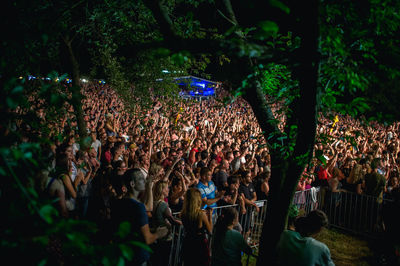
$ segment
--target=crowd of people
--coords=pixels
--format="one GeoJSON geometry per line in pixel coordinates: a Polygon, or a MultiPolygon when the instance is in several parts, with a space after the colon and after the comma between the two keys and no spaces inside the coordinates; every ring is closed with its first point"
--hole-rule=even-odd
{"type": "MultiPolygon", "coordinates": [[[[215,239],[216,243],[228,242],[233,245],[229,251],[216,247],[212,254],[229,254],[225,257],[234,264],[239,260],[241,251],[250,252],[246,239],[250,228],[242,227],[244,238],[233,232],[238,216],[249,215],[249,209],[259,211],[255,201],[267,199],[269,192],[269,181],[271,170],[269,151],[255,117],[247,103],[240,98],[223,106],[217,97],[200,101],[188,99],[177,101],[172,108],[164,97],[152,97],[153,104],[147,108],[138,105],[134,113],[126,107],[115,91],[106,84],[86,84],[82,86],[84,118],[91,141],[89,149],[81,149],[73,107],[66,102],[65,107],[67,111],[61,121],[48,125],[54,136],[62,134],[66,137],[62,140],[55,138],[48,155],[52,163],[42,189],[50,198],[57,199],[57,208],[64,217],[93,220],[103,227],[105,240],[113,239],[112,230],[122,221],[131,221],[133,230],[139,233],[141,240],[153,248],[153,255],[140,248],[133,264],[168,265],[168,257],[171,247],[171,226],[183,224],[185,232],[183,259],[192,265],[223,265],[223,261],[211,257],[207,235],[213,233],[214,224],[224,232],[215,239]],[[232,211],[224,215],[226,221],[217,221],[213,207],[236,204],[240,206],[239,214],[232,211]]],[[[369,195],[379,199],[394,198],[399,189],[399,156],[400,149],[399,122],[388,126],[376,123],[367,124],[348,116],[337,115],[334,120],[320,114],[317,131],[319,135],[314,150],[322,152],[305,169],[297,187],[299,191],[318,186],[326,187],[333,193],[346,190],[361,195],[369,195]],[[332,140],[324,143],[326,136],[332,140]]],[[[44,108],[39,100],[35,98],[38,117],[45,120],[44,108]]]]}

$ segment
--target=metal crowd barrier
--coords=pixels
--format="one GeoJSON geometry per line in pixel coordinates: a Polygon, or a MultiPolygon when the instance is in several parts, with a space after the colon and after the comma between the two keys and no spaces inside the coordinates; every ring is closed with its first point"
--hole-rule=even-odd
{"type": "MultiPolygon", "coordinates": [[[[224,208],[233,207],[238,211],[239,215],[239,225],[236,229],[240,231],[247,239],[246,239],[249,244],[252,248],[256,248],[258,246],[260,237],[261,236],[262,226],[266,216],[267,202],[266,200],[263,200],[255,202],[260,211],[257,212],[255,207],[250,206],[246,208],[246,213],[242,214],[241,210],[239,205],[235,204],[236,205],[221,206],[214,208],[213,216],[212,221],[214,226],[218,218],[221,214],[224,208]],[[245,235],[245,231],[249,232],[245,235]]],[[[184,233],[183,226],[175,226],[171,229],[173,234],[172,245],[169,260],[169,265],[182,265],[182,259],[181,252],[184,233]]],[[[211,234],[208,238],[208,242],[211,250],[212,236],[211,234]]],[[[174,216],[178,217],[180,213],[174,213],[174,216]]]]}
{"type": "Polygon", "coordinates": [[[293,198],[293,202],[300,210],[304,214],[308,214],[311,210],[319,209],[323,211],[327,214],[330,226],[344,230],[353,233],[370,237],[379,236],[384,230],[384,225],[382,215],[382,210],[383,206],[392,200],[386,199],[381,199],[366,195],[361,195],[354,193],[345,191],[341,192],[332,192],[326,187],[318,187],[302,191],[297,191],[293,198]]]}
{"type": "Polygon", "coordinates": [[[321,200],[323,196],[323,203],[318,207],[327,214],[330,226],[336,227],[350,232],[371,237],[377,236],[384,232],[384,225],[382,215],[382,210],[384,205],[392,201],[388,199],[382,199],[366,195],[361,195],[350,192],[331,192],[329,189],[325,188],[321,190],[321,200]]]}
{"type": "MultiPolygon", "coordinates": [[[[382,206],[390,200],[385,200],[381,201],[374,197],[347,192],[333,193],[326,188],[317,187],[302,191],[297,191],[293,198],[293,202],[299,209],[301,214],[306,215],[312,210],[319,209],[323,211],[327,214],[330,226],[360,234],[365,234],[369,236],[373,233],[379,233],[383,231],[382,213],[382,206]]],[[[246,214],[242,214],[239,205],[221,206],[214,208],[213,219],[213,226],[225,207],[233,207],[239,212],[239,223],[240,225],[238,229],[253,248],[257,248],[259,243],[263,224],[266,216],[267,203],[266,199],[261,201],[255,201],[259,208],[259,212],[252,206],[246,208],[246,214]]],[[[172,230],[173,234],[172,246],[169,259],[169,265],[182,265],[181,249],[184,235],[183,226],[174,226],[172,230]]],[[[212,235],[208,238],[210,246],[212,242],[212,235]]],[[[179,212],[173,215],[178,216],[179,212]]]]}
{"type": "Polygon", "coordinates": [[[312,211],[319,208],[321,204],[321,197],[320,188],[318,187],[313,187],[313,188],[302,191],[296,191],[293,197],[293,204],[297,206],[300,211],[300,214],[307,214],[312,211]]]}

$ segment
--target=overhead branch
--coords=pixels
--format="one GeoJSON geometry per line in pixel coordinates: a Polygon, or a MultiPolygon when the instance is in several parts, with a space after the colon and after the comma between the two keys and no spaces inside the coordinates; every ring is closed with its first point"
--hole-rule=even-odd
{"type": "Polygon", "coordinates": [[[175,28],[171,19],[167,11],[164,6],[163,6],[159,0],[146,0],[142,2],[152,11],[152,12],[160,28],[160,30],[162,34],[167,40],[172,41],[180,38],[177,34],[175,30],[175,28]]]}
{"type": "Polygon", "coordinates": [[[232,7],[231,1],[229,0],[222,0],[222,3],[224,7],[227,14],[227,16],[221,12],[220,14],[227,18],[229,22],[236,26],[239,25],[232,7]]]}

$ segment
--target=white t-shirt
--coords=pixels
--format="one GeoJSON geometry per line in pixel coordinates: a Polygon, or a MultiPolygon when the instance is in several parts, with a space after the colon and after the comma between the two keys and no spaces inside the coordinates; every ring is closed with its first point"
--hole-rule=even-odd
{"type": "Polygon", "coordinates": [[[77,172],[78,170],[74,162],[71,162],[72,168],[71,174],[71,178],[72,182],[74,182],[77,175],[77,172]]]}
{"type": "Polygon", "coordinates": [[[101,143],[97,138],[93,143],[92,141],[91,147],[95,149],[96,151],[97,153],[100,146],[101,148],[101,143]]]}
{"type": "Polygon", "coordinates": [[[75,156],[77,151],[79,151],[80,147],[81,146],[77,143],[74,143],[72,146],[74,156],[75,156]]]}

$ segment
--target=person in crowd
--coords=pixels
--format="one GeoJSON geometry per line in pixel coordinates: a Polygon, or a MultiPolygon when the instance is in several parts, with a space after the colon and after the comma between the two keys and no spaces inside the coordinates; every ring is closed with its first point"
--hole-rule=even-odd
{"type": "Polygon", "coordinates": [[[169,260],[168,260],[172,244],[172,225],[182,225],[181,221],[177,219],[173,216],[170,208],[165,200],[169,194],[169,189],[167,181],[159,180],[153,187],[153,204],[152,219],[152,228],[164,227],[168,227],[168,234],[164,237],[159,239],[154,246],[154,252],[152,258],[152,265],[157,266],[165,265],[169,265],[169,260]]]}
{"type": "Polygon", "coordinates": [[[89,201],[89,197],[91,193],[91,184],[94,177],[96,175],[97,169],[92,168],[89,161],[89,157],[87,153],[80,150],[77,153],[77,162],[81,176],[81,180],[77,187],[76,210],[78,218],[82,218],[86,217],[89,201]]]}
{"type": "Polygon", "coordinates": [[[241,196],[239,195],[240,177],[236,176],[233,176],[228,179],[228,186],[222,188],[221,190],[225,192],[224,196],[218,201],[217,200],[217,205],[220,206],[232,205],[237,204],[242,208],[244,208],[244,202],[241,196]]]}
{"type": "Polygon", "coordinates": [[[399,187],[399,176],[397,175],[392,175],[394,176],[390,177],[387,188],[387,192],[390,196],[390,198],[393,190],[394,189],[395,189],[399,187]]]}
{"type": "Polygon", "coordinates": [[[378,173],[378,166],[379,168],[381,164],[381,160],[380,158],[376,158],[371,162],[371,166],[372,172],[365,175],[365,194],[368,195],[382,199],[383,195],[383,192],[386,184],[386,180],[384,176],[383,175],[378,173]]]}
{"type": "Polygon", "coordinates": [[[60,155],[65,154],[68,159],[69,171],[63,174],[62,179],[65,187],[66,195],[66,205],[68,210],[71,215],[75,216],[75,212],[77,192],[76,192],[78,185],[82,179],[83,175],[81,171],[77,171],[79,170],[76,164],[75,156],[73,154],[73,148],[68,143],[64,143],[59,149],[60,155]]]}
{"type": "Polygon", "coordinates": [[[105,126],[106,132],[108,137],[116,137],[117,135],[115,127],[115,122],[111,113],[107,113],[106,115],[106,119],[105,126]]]}
{"type": "Polygon", "coordinates": [[[258,176],[257,176],[254,184],[257,200],[266,200],[268,196],[269,190],[269,184],[270,172],[268,171],[260,173],[258,176]]]}
{"type": "Polygon", "coordinates": [[[201,145],[201,140],[198,138],[194,140],[193,144],[193,148],[190,150],[188,162],[190,165],[194,165],[196,161],[196,154],[200,151],[201,145]]]}
{"type": "Polygon", "coordinates": [[[234,226],[239,223],[238,219],[239,215],[235,208],[230,207],[223,210],[217,221],[214,229],[212,245],[212,255],[211,264],[212,266],[225,265],[242,265],[241,258],[242,251],[247,254],[251,254],[252,252],[251,248],[244,239],[241,233],[234,229],[234,226]]]}
{"type": "Polygon", "coordinates": [[[184,228],[184,235],[182,255],[184,264],[187,265],[198,265],[205,266],[210,265],[210,253],[208,239],[207,235],[212,233],[212,211],[208,209],[206,210],[202,210],[202,200],[200,191],[196,188],[190,188],[186,193],[181,214],[181,218],[184,228]]]}
{"type": "Polygon", "coordinates": [[[248,242],[250,241],[249,237],[252,226],[253,220],[253,210],[259,212],[259,208],[255,202],[257,198],[256,192],[251,178],[251,173],[248,171],[243,171],[239,174],[241,174],[241,184],[239,188],[239,194],[241,198],[242,198],[244,202],[245,208],[241,209],[241,213],[243,216],[240,220],[244,220],[243,227],[245,238],[248,242]]]}
{"type": "Polygon", "coordinates": [[[110,164],[111,164],[112,160],[112,155],[111,150],[114,145],[114,143],[110,141],[107,140],[107,141],[104,147],[103,152],[101,156],[101,164],[105,165],[110,164]]]}
{"type": "Polygon", "coordinates": [[[209,155],[207,151],[208,150],[204,150],[199,153],[200,155],[200,159],[198,160],[196,160],[196,162],[194,166],[195,168],[199,168],[206,167],[208,165],[209,155]]]}
{"type": "Polygon", "coordinates": [[[210,169],[206,167],[201,168],[200,177],[200,181],[197,185],[197,187],[200,191],[203,204],[203,210],[207,207],[213,208],[217,207],[217,206],[216,202],[221,199],[225,192],[223,191],[218,191],[214,183],[211,179],[212,177],[212,173],[210,169]]]}
{"type": "MultiPolygon", "coordinates": [[[[91,147],[95,150],[97,155],[100,156],[101,152],[101,142],[98,138],[97,140],[97,133],[96,131],[92,131],[90,135],[92,143],[91,142],[91,147]]],[[[97,157],[98,160],[100,160],[100,157],[97,157]]]]}
{"type": "Polygon", "coordinates": [[[123,197],[124,191],[123,181],[124,175],[127,170],[126,164],[123,160],[120,160],[116,161],[109,176],[110,184],[112,185],[112,189],[121,197],[123,197]]]}
{"type": "Polygon", "coordinates": [[[355,194],[361,195],[362,193],[362,188],[364,180],[364,175],[363,166],[361,166],[365,163],[365,159],[361,159],[359,163],[358,163],[351,169],[350,174],[346,179],[346,184],[345,189],[350,192],[357,193],[355,194]]]}
{"type": "Polygon", "coordinates": [[[332,261],[329,248],[323,243],[314,238],[328,223],[328,219],[325,213],[319,210],[314,210],[304,217],[293,218],[293,216],[289,219],[290,223],[289,228],[282,233],[278,245],[278,265],[334,265],[333,261],[332,261]]]}
{"type": "Polygon", "coordinates": [[[182,208],[183,204],[183,199],[185,194],[187,190],[187,186],[184,178],[183,175],[178,175],[178,176],[172,179],[170,192],[168,196],[168,202],[171,209],[173,213],[180,212],[182,208]]]}
{"type": "Polygon", "coordinates": [[[228,181],[229,173],[228,175],[229,167],[229,163],[226,159],[222,159],[221,164],[218,171],[215,174],[215,179],[214,177],[215,183],[215,184],[218,190],[221,190],[221,188],[229,186],[228,185],[228,181]]]}
{"type": "Polygon", "coordinates": [[[101,164],[99,160],[98,155],[95,149],[96,148],[91,147],[88,153],[89,157],[89,163],[90,167],[96,170],[96,171],[100,168],[101,164]]]}
{"type": "Polygon", "coordinates": [[[70,167],[69,163],[69,159],[66,154],[62,154],[57,157],[56,161],[55,172],[51,178],[50,176],[46,186],[45,191],[51,199],[56,199],[56,207],[59,211],[61,215],[65,218],[69,217],[68,207],[66,201],[66,194],[63,179],[68,178],[69,168],[70,167]]]}
{"type": "MultiPolygon", "coordinates": [[[[158,227],[154,233],[151,233],[145,206],[137,200],[138,192],[144,190],[145,185],[143,178],[140,178],[141,172],[137,169],[133,169],[125,172],[123,186],[125,187],[126,191],[122,199],[117,200],[113,202],[111,214],[112,215],[113,227],[115,232],[118,230],[119,226],[122,222],[129,222],[131,225],[131,236],[132,238],[143,242],[149,245],[154,243],[157,239],[161,239],[167,235],[168,231],[167,227],[158,227]],[[135,238],[135,234],[138,234],[139,238],[135,238]]],[[[147,263],[150,259],[150,254],[147,250],[140,246],[135,246],[133,259],[131,262],[132,265],[147,265],[147,263]]]]}

